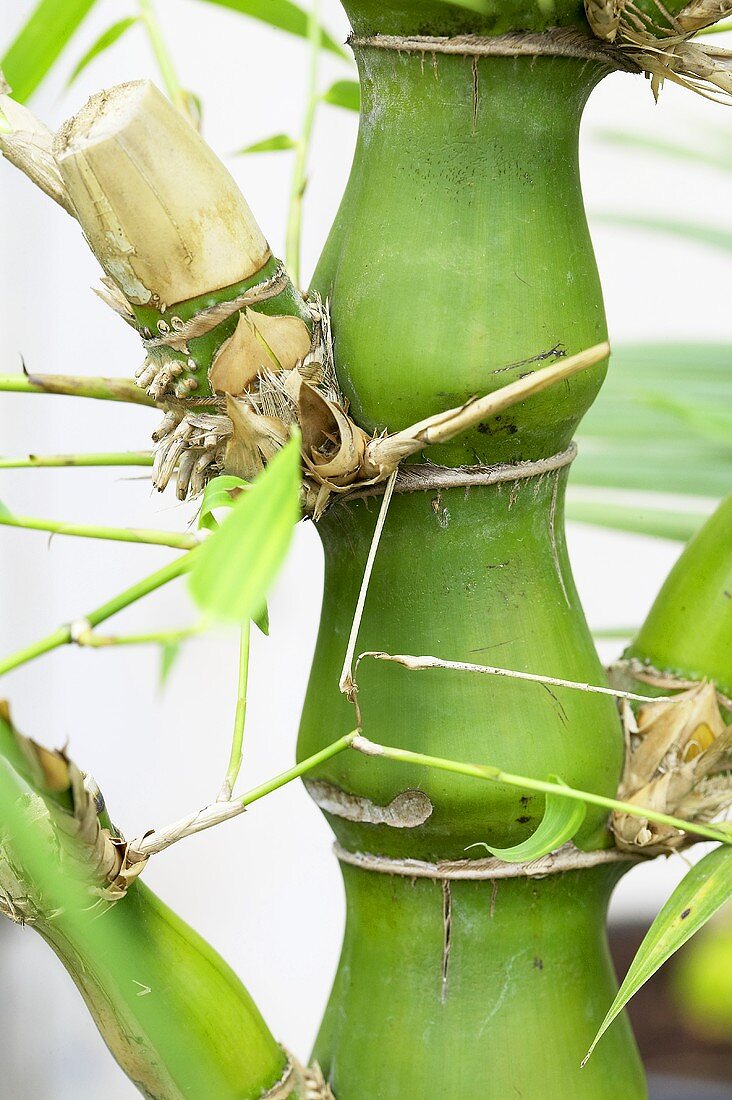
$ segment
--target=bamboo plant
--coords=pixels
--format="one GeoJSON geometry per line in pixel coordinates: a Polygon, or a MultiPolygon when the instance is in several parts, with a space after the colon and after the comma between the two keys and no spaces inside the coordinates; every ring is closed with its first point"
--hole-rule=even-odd
{"type": "MultiPolygon", "coordinates": [[[[0,151],[78,222],[103,271],[102,297],[141,337],[146,356],[133,381],[42,376],[0,380],[2,389],[146,403],[161,413],[151,455],[49,457],[47,464],[151,464],[154,485],[201,500],[199,530],[185,535],[79,526],[0,513],[1,524],[173,546],[185,552],[170,565],[0,662],[2,674],[65,645],[100,646],[151,639],[107,637],[98,628],[118,611],[184,573],[204,619],[240,626],[239,702],[229,767],[218,799],[182,820],[126,840],[91,780],[64,751],[44,748],[15,729],[6,705],[0,718],[0,908],[35,927],[67,966],[113,1054],[143,1095],[154,1098],[391,1100],[568,1096],[593,1100],[647,1095],[642,1066],[622,1008],[637,987],[729,898],[732,835],[721,820],[732,802],[731,497],[688,546],[622,661],[608,672],[601,665],[571,576],[564,531],[565,494],[579,423],[600,393],[609,354],[601,293],[578,180],[578,134],[582,110],[595,85],[615,69],[648,77],[654,94],[669,80],[714,99],[732,95],[729,57],[694,37],[732,10],[712,0],[442,2],[347,0],[361,91],[361,123],[351,179],[309,290],[299,287],[298,239],[321,47],[339,50],[311,13],[279,0],[270,21],[309,40],[313,59],[303,137],[297,146],[286,266],[275,257],[232,178],[198,133],[193,100],[178,83],[148,2],[140,6],[169,98],[145,81],[103,90],[54,135],[21,104],[38,79],[22,68],[44,19],[63,18],[41,68],[92,5],[43,2],[5,59],[8,82],[0,99],[0,151]],[[217,955],[148,891],[144,866],[173,843],[232,818],[285,783],[302,777],[333,829],[349,910],[340,965],[309,1069],[277,1044],[242,985],[217,955]],[[266,627],[265,599],[301,514],[315,520],[327,558],[323,614],[294,766],[246,794],[235,793],[241,761],[251,620],[266,627]],[[657,919],[619,993],[604,934],[610,892],[630,867],[704,839],[717,845],[689,874],[657,919]],[[131,974],[145,991],[167,984],[165,1004],[130,991],[131,974]],[[475,659],[500,651],[501,668],[475,659]]],[[[127,31],[136,18],[116,25],[82,59],[83,65],[127,31]]],[[[262,3],[231,3],[248,14],[267,19],[262,3]]]]}

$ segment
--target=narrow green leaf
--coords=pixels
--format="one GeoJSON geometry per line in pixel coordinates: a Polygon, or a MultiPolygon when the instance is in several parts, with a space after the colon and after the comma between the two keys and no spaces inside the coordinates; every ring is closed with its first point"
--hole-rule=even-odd
{"type": "MultiPolygon", "coordinates": [[[[493,855],[505,862],[512,863],[528,862],[542,857],[556,850],[572,839],[583,823],[586,813],[586,805],[578,801],[573,801],[555,794],[547,793],[544,815],[540,824],[531,836],[517,845],[507,848],[492,847],[482,842],[480,846],[484,847],[493,855]]],[[[551,775],[548,780],[562,786],[566,786],[559,776],[551,775]]]]}
{"type": "Polygon", "coordinates": [[[95,0],[40,0],[31,16],[6,52],[0,64],[13,91],[14,98],[20,102],[25,102],[45,77],[73,35],[95,4],[95,0]]]}
{"type": "MultiPolygon", "coordinates": [[[[308,13],[290,0],[207,0],[205,1],[243,14],[295,35],[308,38],[308,13]]],[[[324,47],[341,57],[348,56],[345,50],[323,29],[322,42],[324,47]]]]}
{"type": "Polygon", "coordinates": [[[207,483],[202,499],[198,522],[199,529],[217,530],[219,526],[214,515],[215,509],[226,508],[232,508],[241,492],[249,487],[249,483],[240,478],[233,475],[220,475],[207,483]]]}
{"type": "Polygon", "coordinates": [[[159,684],[162,689],[165,686],[174,667],[180,655],[181,647],[181,642],[167,642],[160,646],[160,661],[159,684]]]}
{"type": "Polygon", "coordinates": [[[236,155],[245,155],[259,153],[285,151],[291,150],[297,148],[297,142],[291,137],[284,133],[280,133],[254,143],[238,150],[236,155]]]}
{"type": "Polygon", "coordinates": [[[293,432],[293,436],[246,492],[242,494],[224,524],[208,538],[199,551],[190,578],[190,589],[196,603],[213,619],[241,623],[248,617],[260,614],[266,594],[285,558],[299,514],[300,460],[300,433],[293,432]]]}
{"type": "Polygon", "coordinates": [[[92,61],[116,43],[133,26],[139,22],[139,17],[131,16],[122,19],[112,25],[102,33],[80,59],[72,71],[67,81],[67,87],[71,86],[78,77],[88,66],[92,61]]]}
{"type": "Polygon", "coordinates": [[[609,128],[596,131],[595,136],[602,141],[615,146],[675,160],[682,160],[728,172],[732,171],[732,158],[717,151],[701,149],[679,142],[648,135],[629,133],[625,131],[609,128]]]}
{"type": "Polygon", "coordinates": [[[322,97],[323,102],[356,112],[360,112],[361,100],[360,84],[356,81],[350,80],[341,80],[334,83],[322,97]]]}
{"type": "Polygon", "coordinates": [[[603,224],[631,229],[650,230],[712,247],[728,253],[732,250],[732,234],[715,226],[702,223],[685,221],[675,218],[671,218],[613,213],[596,215],[595,220],[603,224]]]}
{"type": "Polygon", "coordinates": [[[688,872],[654,921],[641,945],[621,987],[582,1064],[586,1063],[601,1038],[632,997],[658,969],[714,915],[732,896],[732,846],[722,846],[709,853],[688,872]]]}
{"type": "Polygon", "coordinates": [[[0,515],[5,516],[9,516],[12,514],[8,508],[4,504],[1,500],[0,502],[0,515]]]}
{"type": "Polygon", "coordinates": [[[599,500],[579,500],[570,496],[566,504],[565,515],[569,520],[637,534],[683,542],[688,541],[700,528],[710,514],[704,513],[635,505],[630,495],[624,503],[599,500]]]}

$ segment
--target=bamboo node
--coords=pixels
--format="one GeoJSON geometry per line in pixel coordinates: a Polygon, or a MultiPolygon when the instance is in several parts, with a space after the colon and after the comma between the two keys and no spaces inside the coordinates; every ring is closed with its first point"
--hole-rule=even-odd
{"type": "MultiPolygon", "coordinates": [[[[727,725],[721,713],[730,703],[710,682],[675,682],[669,677],[650,678],[646,669],[644,680],[667,690],[674,687],[678,694],[644,703],[635,714],[627,701],[621,708],[626,744],[626,758],[618,796],[621,800],[695,823],[709,823],[728,814],[732,806],[732,725],[727,725]]],[[[610,821],[618,849],[650,856],[671,853],[695,842],[693,835],[671,826],[616,811],[610,821]]]]}

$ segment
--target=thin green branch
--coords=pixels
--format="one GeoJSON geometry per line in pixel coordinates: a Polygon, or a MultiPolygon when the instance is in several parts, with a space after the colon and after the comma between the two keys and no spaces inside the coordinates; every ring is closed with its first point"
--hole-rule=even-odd
{"type": "Polygon", "coordinates": [[[308,39],[310,46],[309,62],[305,95],[305,110],[301,134],[296,144],[295,163],[293,173],[286,239],[286,265],[295,286],[300,286],[303,200],[307,186],[307,170],[316,111],[320,100],[318,93],[319,60],[322,43],[322,30],[319,19],[320,0],[311,0],[308,22],[308,39]]]}
{"type": "Polygon", "coordinates": [[[87,648],[103,648],[121,646],[156,645],[160,646],[171,645],[177,645],[193,637],[200,636],[206,628],[201,624],[191,627],[165,631],[141,634],[119,635],[102,635],[91,629],[78,634],[74,640],[77,645],[87,648]]]}
{"type": "Polygon", "coordinates": [[[9,514],[0,510],[0,526],[48,532],[55,535],[69,536],[147,545],[153,545],[182,550],[192,550],[201,543],[199,537],[194,534],[184,534],[159,530],[108,527],[90,524],[77,524],[32,517],[9,514]]]}
{"type": "Polygon", "coordinates": [[[142,405],[150,407],[158,407],[158,403],[151,398],[131,380],[114,378],[75,376],[46,374],[16,374],[0,376],[0,392],[10,392],[32,394],[53,394],[80,397],[142,405]]]}
{"type": "Polygon", "coordinates": [[[694,834],[706,839],[732,845],[732,834],[697,823],[674,817],[649,808],[550,782],[512,774],[493,766],[468,764],[374,743],[363,737],[358,737],[352,742],[352,747],[368,756],[376,756],[398,762],[419,765],[434,769],[509,785],[520,789],[555,795],[599,806],[614,812],[618,812],[645,819],[685,832],[694,834]]]}
{"type": "Polygon", "coordinates": [[[0,661],[0,676],[17,668],[48,652],[72,642],[115,614],[190,570],[198,550],[191,550],[186,554],[123,591],[104,604],[72,623],[62,626],[44,638],[37,641],[0,661]]]}
{"type": "Polygon", "coordinates": [[[161,829],[154,830],[130,842],[130,850],[147,857],[161,852],[180,840],[196,834],[241,815],[248,806],[308,773],[323,763],[352,746],[358,735],[358,731],[352,731],[317,753],[307,758],[291,768],[251,790],[241,798],[227,802],[218,801],[200,811],[196,812],[181,820],[161,829]]]}
{"type": "Polygon", "coordinates": [[[49,468],[73,468],[114,467],[152,467],[154,459],[152,453],[148,451],[141,452],[122,452],[55,455],[30,455],[19,457],[0,457],[0,469],[49,468]]]}
{"type": "Polygon", "coordinates": [[[240,633],[240,646],[236,709],[233,736],[228,767],[225,779],[218,797],[218,801],[227,801],[231,798],[241,767],[243,755],[243,738],[246,715],[251,623],[248,618],[240,633]]]}
{"type": "Polygon", "coordinates": [[[146,33],[168,96],[173,104],[189,121],[193,121],[191,117],[189,97],[181,84],[176,71],[172,56],[167,46],[151,0],[139,0],[140,18],[146,33]]]}

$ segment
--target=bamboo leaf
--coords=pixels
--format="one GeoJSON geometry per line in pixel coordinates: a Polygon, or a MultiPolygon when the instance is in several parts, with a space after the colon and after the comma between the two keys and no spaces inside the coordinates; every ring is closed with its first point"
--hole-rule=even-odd
{"type": "Polygon", "coordinates": [[[334,83],[322,97],[323,102],[338,107],[356,112],[360,112],[361,100],[360,84],[356,81],[350,80],[341,80],[334,83]]]}
{"type": "Polygon", "coordinates": [[[13,90],[13,97],[20,102],[25,102],[45,77],[69,41],[95,4],[95,0],[41,0],[28,20],[6,52],[0,65],[13,90]]]}
{"type": "Polygon", "coordinates": [[[722,846],[709,853],[688,872],[656,918],[641,945],[621,987],[582,1064],[586,1063],[601,1038],[632,997],[658,969],[714,915],[732,896],[732,847],[722,846]]]}
{"type": "Polygon", "coordinates": [[[280,133],[247,146],[239,149],[235,155],[246,155],[258,153],[285,151],[291,150],[297,148],[297,142],[291,137],[284,133],[280,133]]]}
{"type": "MultiPolygon", "coordinates": [[[[295,35],[308,38],[308,13],[290,0],[206,0],[206,2],[235,11],[295,35]]],[[[347,57],[346,51],[323,28],[322,33],[322,43],[324,47],[341,57],[347,57]]]]}
{"type": "Polygon", "coordinates": [[[159,685],[162,689],[166,684],[175,665],[180,655],[181,647],[181,642],[167,642],[160,646],[160,660],[159,685]]]}
{"type": "MultiPolygon", "coordinates": [[[[544,815],[541,822],[533,834],[523,842],[508,848],[499,848],[483,845],[490,853],[505,862],[512,863],[528,862],[542,857],[556,850],[572,839],[583,823],[586,813],[586,805],[578,801],[572,801],[555,794],[547,793],[544,815]]],[[[551,775],[548,780],[562,786],[566,786],[559,776],[551,775]]]]}
{"type": "Polygon", "coordinates": [[[686,542],[697,532],[708,517],[709,513],[665,509],[634,504],[631,494],[624,503],[601,500],[578,500],[571,496],[567,501],[565,512],[568,520],[638,534],[682,542],[686,542]]]}
{"type": "Polygon", "coordinates": [[[139,17],[131,16],[122,19],[108,27],[94,42],[76,64],[67,81],[67,87],[71,86],[78,77],[89,65],[92,61],[120,40],[128,30],[139,22],[139,17]]]}
{"type": "Polygon", "coordinates": [[[732,251],[732,233],[720,229],[713,225],[671,218],[613,213],[607,213],[596,216],[595,220],[603,224],[634,230],[640,229],[658,232],[715,248],[727,253],[732,251]]]}
{"type": "Polygon", "coordinates": [[[199,551],[190,578],[190,587],[194,600],[211,618],[229,622],[242,622],[248,617],[260,614],[268,590],[285,558],[299,514],[300,458],[300,434],[294,431],[291,438],[247,491],[241,495],[224,524],[208,538],[199,551]]]}
{"type": "Polygon", "coordinates": [[[609,128],[597,131],[596,136],[602,141],[618,147],[647,153],[652,155],[675,160],[682,160],[727,172],[732,171],[732,158],[719,152],[697,148],[684,143],[642,134],[634,134],[619,130],[609,128]]]}
{"type": "Polygon", "coordinates": [[[240,478],[233,475],[221,475],[208,482],[203,494],[198,523],[199,529],[217,530],[219,526],[214,514],[216,509],[233,507],[239,494],[249,487],[249,483],[240,478]]]}

